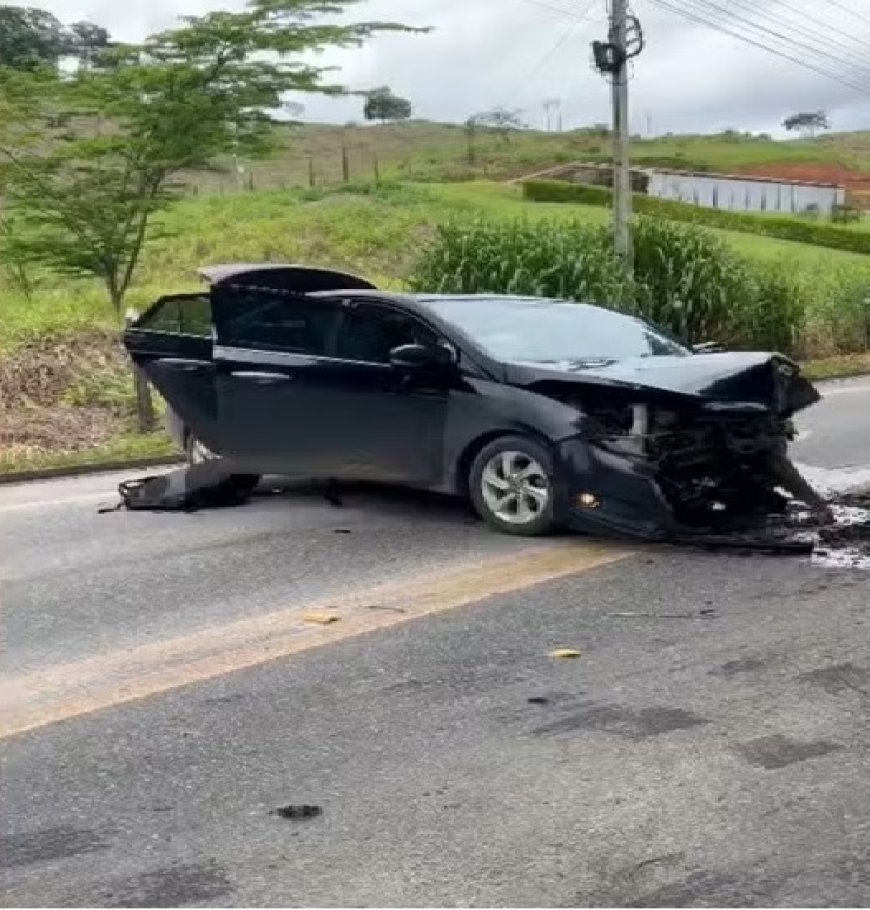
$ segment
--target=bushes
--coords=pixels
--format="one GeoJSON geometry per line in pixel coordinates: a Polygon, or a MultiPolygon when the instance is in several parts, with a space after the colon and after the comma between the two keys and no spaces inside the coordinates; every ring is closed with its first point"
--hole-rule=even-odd
{"type": "MultiPolygon", "coordinates": [[[[700,207],[690,204],[635,193],[633,205],[637,212],[675,221],[687,222],[722,229],[761,235],[856,253],[870,255],[870,232],[853,230],[845,227],[787,217],[767,216],[762,217],[746,213],[700,207]]],[[[540,202],[556,202],[606,206],[611,205],[612,193],[609,188],[555,181],[528,181],[523,184],[523,195],[527,200],[540,202]]]]}
{"type": "Polygon", "coordinates": [[[523,182],[522,187],[523,197],[531,202],[568,203],[602,206],[611,206],[612,192],[609,187],[552,180],[534,180],[523,182]]]}
{"type": "Polygon", "coordinates": [[[713,340],[735,347],[775,350],[796,354],[808,301],[807,289],[780,266],[758,266],[738,256],[715,236],[696,227],[640,218],[635,235],[635,274],[626,276],[621,261],[615,256],[609,230],[579,222],[455,222],[439,227],[434,242],[421,255],[411,282],[413,290],[448,293],[497,293],[538,295],[586,301],[638,314],[670,330],[689,344],[713,340]]]}
{"type": "Polygon", "coordinates": [[[689,344],[712,340],[733,341],[732,328],[733,317],[744,305],[750,291],[747,265],[714,235],[678,224],[642,218],[638,220],[634,236],[634,277],[639,310],[658,325],[665,326],[689,344]]]}
{"type": "Polygon", "coordinates": [[[418,260],[410,283],[413,290],[446,293],[472,293],[483,292],[560,297],[600,301],[622,305],[631,300],[631,294],[620,264],[614,253],[606,229],[579,222],[480,221],[452,222],[437,227],[435,240],[418,260]]]}

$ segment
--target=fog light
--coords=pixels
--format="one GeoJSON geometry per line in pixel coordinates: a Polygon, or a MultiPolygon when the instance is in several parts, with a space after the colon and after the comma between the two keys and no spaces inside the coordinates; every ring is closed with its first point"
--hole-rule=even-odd
{"type": "Polygon", "coordinates": [[[601,500],[595,495],[591,493],[585,492],[576,496],[576,502],[581,508],[593,510],[599,508],[601,504],[601,500]]]}

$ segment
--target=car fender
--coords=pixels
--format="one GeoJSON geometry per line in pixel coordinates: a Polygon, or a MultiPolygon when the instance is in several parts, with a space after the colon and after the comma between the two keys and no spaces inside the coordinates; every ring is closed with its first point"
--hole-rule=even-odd
{"type": "Polygon", "coordinates": [[[586,418],[577,408],[535,392],[489,380],[475,379],[468,381],[468,393],[452,396],[445,430],[444,453],[445,476],[443,487],[450,492],[465,494],[468,472],[474,458],[483,447],[500,436],[518,435],[527,436],[552,448],[564,439],[576,436],[582,431],[586,418]]]}

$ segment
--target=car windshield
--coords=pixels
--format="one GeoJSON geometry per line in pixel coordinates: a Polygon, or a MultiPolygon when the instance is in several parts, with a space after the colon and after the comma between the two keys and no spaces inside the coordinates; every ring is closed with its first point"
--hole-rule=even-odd
{"type": "Polygon", "coordinates": [[[633,357],[672,355],[687,355],[689,351],[671,338],[642,320],[593,306],[565,301],[530,298],[444,297],[425,299],[425,303],[442,317],[454,324],[494,358],[504,361],[563,365],[580,369],[633,357]]]}

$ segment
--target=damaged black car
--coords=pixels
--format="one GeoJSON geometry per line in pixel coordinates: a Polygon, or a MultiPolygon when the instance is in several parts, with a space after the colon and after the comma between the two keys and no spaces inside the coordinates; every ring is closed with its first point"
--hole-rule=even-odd
{"type": "Polygon", "coordinates": [[[645,320],[573,301],[492,295],[405,295],[380,291],[365,280],[341,272],[286,265],[238,265],[203,269],[207,291],[158,299],[125,333],[125,347],[170,406],[175,436],[194,460],[217,459],[244,484],[266,473],[322,481],[387,483],[469,497],[481,518],[504,533],[533,536],[568,527],[590,533],[659,539],[732,527],[778,510],[789,497],[813,507],[822,505],[788,459],[794,414],[819,400],[819,394],[790,359],[775,353],[716,352],[689,349],[645,320]]]}

